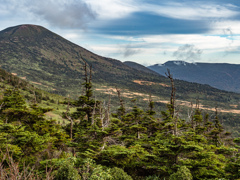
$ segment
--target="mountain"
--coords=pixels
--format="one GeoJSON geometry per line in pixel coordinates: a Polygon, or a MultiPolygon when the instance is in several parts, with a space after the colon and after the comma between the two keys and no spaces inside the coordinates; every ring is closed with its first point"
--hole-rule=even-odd
{"type": "Polygon", "coordinates": [[[157,75],[158,73],[142,65],[135,62],[130,61],[126,61],[122,63],[124,63],[124,64],[134,69],[145,72],[146,73],[157,75]]]}
{"type": "Polygon", "coordinates": [[[81,84],[83,83],[84,73],[84,62],[92,66],[93,81],[96,84],[104,84],[113,86],[113,87],[121,85],[127,88],[137,86],[136,89],[144,90],[141,85],[133,82],[136,79],[142,79],[152,81],[168,82],[167,78],[156,76],[146,76],[141,74],[119,61],[109,58],[99,56],[79,46],[40,26],[32,25],[19,25],[21,26],[10,27],[0,32],[0,52],[1,50],[0,59],[1,67],[9,72],[17,74],[19,77],[23,77],[41,87],[53,92],[63,94],[75,94],[79,93],[81,84]]]}
{"type": "MultiPolygon", "coordinates": [[[[92,66],[92,80],[94,85],[95,93],[98,97],[106,95],[106,91],[112,91],[113,94],[117,95],[115,88],[116,87],[122,90],[122,95],[129,99],[138,98],[142,98],[145,103],[150,93],[155,101],[164,102],[168,101],[171,91],[170,81],[166,77],[151,73],[145,72],[140,69],[137,70],[124,64],[120,61],[100,56],[89,51],[67,40],[43,27],[34,25],[20,25],[8,28],[0,32],[0,63],[2,68],[18,76],[27,80],[33,84],[41,88],[57,94],[66,95],[70,94],[70,96],[75,98],[79,96],[83,90],[82,84],[85,76],[84,65],[85,61],[88,65],[88,67],[92,66]]],[[[232,93],[213,88],[208,85],[204,85],[177,80],[175,80],[175,86],[177,91],[176,98],[183,101],[193,101],[197,98],[206,106],[214,107],[217,103],[219,107],[232,109],[232,104],[237,106],[240,99],[240,94],[232,93]]]]}
{"type": "Polygon", "coordinates": [[[169,61],[163,64],[157,64],[147,67],[150,69],[160,74],[160,75],[164,75],[168,68],[172,73],[174,77],[174,78],[191,82],[193,82],[210,85],[216,88],[228,91],[236,92],[240,93],[240,65],[235,64],[219,63],[189,63],[182,61],[169,61]]]}

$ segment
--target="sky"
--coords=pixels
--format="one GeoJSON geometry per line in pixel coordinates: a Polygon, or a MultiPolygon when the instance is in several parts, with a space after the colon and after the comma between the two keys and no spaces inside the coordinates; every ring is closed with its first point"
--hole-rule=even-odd
{"type": "Polygon", "coordinates": [[[10,27],[22,24],[33,24],[42,26],[79,45],[99,55],[123,61],[131,61],[146,65],[161,64],[170,60],[181,60],[192,63],[199,62],[240,64],[240,0],[42,0],[0,0],[0,30],[10,27]]]}

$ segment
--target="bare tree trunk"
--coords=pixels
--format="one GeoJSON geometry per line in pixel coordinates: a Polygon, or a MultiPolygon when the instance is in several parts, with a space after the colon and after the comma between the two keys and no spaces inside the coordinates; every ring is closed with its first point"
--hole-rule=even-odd
{"type": "Polygon", "coordinates": [[[90,73],[89,71],[90,75],[89,73],[89,79],[88,83],[91,83],[92,79],[92,65],[90,65],[90,73]]]}
{"type": "Polygon", "coordinates": [[[108,105],[107,112],[107,120],[109,124],[110,118],[110,112],[111,98],[111,94],[109,93],[108,105]]]}
{"type": "Polygon", "coordinates": [[[105,114],[104,121],[105,119],[104,123],[104,127],[107,127],[109,125],[110,119],[110,110],[111,96],[109,89],[108,92],[108,96],[109,94],[107,106],[103,109],[105,109],[105,114]]]}
{"type": "Polygon", "coordinates": [[[88,87],[87,88],[88,78],[87,67],[87,63],[85,62],[84,66],[85,76],[85,80],[86,86],[85,84],[86,91],[87,93],[88,87]]]}
{"type": "Polygon", "coordinates": [[[94,119],[96,107],[96,98],[95,96],[95,101],[92,115],[92,120],[91,125],[94,125],[95,122],[94,119]]]}
{"type": "Polygon", "coordinates": [[[175,111],[173,119],[174,121],[174,135],[177,136],[178,134],[178,126],[177,128],[178,124],[178,120],[179,116],[178,117],[178,112],[175,111]]]}
{"type": "Polygon", "coordinates": [[[4,102],[2,102],[0,106],[0,111],[4,105],[4,102]]]}
{"type": "Polygon", "coordinates": [[[103,112],[102,103],[100,103],[99,112],[100,110],[99,114],[100,112],[100,121],[102,129],[103,130],[104,130],[103,121],[104,117],[103,114],[102,110],[103,112]]]}
{"type": "Polygon", "coordinates": [[[124,103],[122,102],[124,102],[122,98],[121,97],[121,91],[120,90],[116,88],[116,92],[117,91],[120,104],[121,110],[121,115],[124,115],[125,113],[124,103]]]}
{"type": "Polygon", "coordinates": [[[168,73],[165,73],[168,78],[170,79],[171,83],[171,89],[172,87],[171,94],[170,102],[171,108],[170,113],[172,117],[174,116],[175,106],[175,96],[176,88],[175,90],[174,80],[172,76],[172,74],[171,74],[169,69],[167,69],[168,73]]]}
{"type": "Polygon", "coordinates": [[[192,120],[193,112],[193,103],[191,102],[190,106],[191,104],[190,112],[188,108],[188,118],[189,122],[193,123],[192,122],[193,118],[192,120]]]}
{"type": "MultiPolygon", "coordinates": [[[[71,116],[68,115],[68,114],[70,110],[70,103],[68,98],[68,103],[66,112],[65,113],[66,117],[70,122],[70,139],[74,138],[73,137],[73,134],[72,136],[73,133],[72,134],[73,129],[73,118],[72,120],[71,116]]],[[[69,99],[69,94],[68,97],[69,99]]]]}
{"type": "MultiPolygon", "coordinates": [[[[140,133],[141,132],[137,131],[137,138],[140,139],[140,133]]],[[[138,123],[137,124],[138,126],[138,123]]]]}

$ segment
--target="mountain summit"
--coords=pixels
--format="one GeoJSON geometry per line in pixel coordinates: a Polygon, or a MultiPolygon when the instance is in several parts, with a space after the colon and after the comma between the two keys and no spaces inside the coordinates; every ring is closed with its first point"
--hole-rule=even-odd
{"type": "Polygon", "coordinates": [[[31,40],[34,40],[36,38],[43,38],[48,36],[46,35],[51,35],[52,32],[51,32],[45,28],[41,26],[33,25],[18,25],[20,26],[10,27],[8,28],[2,31],[1,30],[0,38],[17,38],[21,37],[21,38],[25,37],[30,38],[30,37],[35,38],[31,40]]]}

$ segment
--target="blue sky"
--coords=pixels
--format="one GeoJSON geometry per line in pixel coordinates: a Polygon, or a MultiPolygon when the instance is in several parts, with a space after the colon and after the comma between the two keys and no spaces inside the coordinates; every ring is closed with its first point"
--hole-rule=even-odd
{"type": "Polygon", "coordinates": [[[231,63],[240,64],[240,0],[169,0],[165,1],[161,0],[46,0],[42,1],[36,0],[0,0],[0,31],[8,27],[23,24],[34,24],[43,26],[71,41],[97,54],[123,61],[133,61],[145,65],[150,65],[158,63],[163,63],[169,60],[183,60],[189,62],[231,63]]]}

